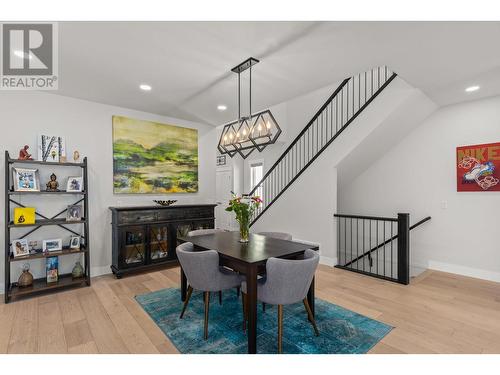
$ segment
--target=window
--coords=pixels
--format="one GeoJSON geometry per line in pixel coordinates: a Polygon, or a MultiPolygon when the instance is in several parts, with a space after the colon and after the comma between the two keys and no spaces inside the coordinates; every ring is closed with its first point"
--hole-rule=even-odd
{"type": "MultiPolygon", "coordinates": [[[[262,161],[257,163],[252,163],[250,166],[250,177],[251,189],[253,190],[258,183],[262,180],[263,174],[263,165],[262,161]]],[[[263,191],[262,186],[261,186],[256,190],[255,195],[262,197],[263,191]]]]}

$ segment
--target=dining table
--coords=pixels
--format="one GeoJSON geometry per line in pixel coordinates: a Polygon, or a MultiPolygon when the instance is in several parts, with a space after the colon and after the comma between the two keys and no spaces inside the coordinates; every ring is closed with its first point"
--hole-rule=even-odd
{"type": "MultiPolygon", "coordinates": [[[[177,237],[178,243],[189,242],[193,243],[195,251],[214,250],[218,252],[220,266],[225,266],[245,276],[247,285],[248,320],[247,324],[248,354],[257,354],[257,286],[258,276],[265,276],[266,269],[265,265],[268,259],[274,257],[288,259],[301,259],[307,249],[320,250],[316,245],[290,240],[285,240],[257,234],[249,234],[249,242],[240,242],[240,233],[236,231],[223,231],[215,233],[197,236],[177,237]]],[[[188,283],[181,265],[181,300],[185,302],[188,283]]],[[[308,291],[307,298],[313,314],[315,310],[314,295],[314,277],[308,291]]]]}

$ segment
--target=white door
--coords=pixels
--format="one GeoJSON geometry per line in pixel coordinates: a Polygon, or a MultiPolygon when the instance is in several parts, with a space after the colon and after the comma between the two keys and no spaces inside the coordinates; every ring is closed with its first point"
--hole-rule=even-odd
{"type": "Polygon", "coordinates": [[[225,209],[228,205],[228,203],[231,198],[231,190],[233,190],[232,171],[230,170],[221,170],[216,172],[216,200],[218,205],[216,209],[216,228],[230,230],[231,226],[232,217],[233,213],[225,211],[225,209]]]}

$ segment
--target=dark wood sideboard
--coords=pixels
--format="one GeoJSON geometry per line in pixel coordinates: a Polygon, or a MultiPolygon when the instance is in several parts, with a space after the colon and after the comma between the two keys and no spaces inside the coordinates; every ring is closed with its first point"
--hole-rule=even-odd
{"type": "Polygon", "coordinates": [[[177,243],[177,237],[186,236],[189,230],[214,228],[215,222],[215,204],[203,204],[199,205],[175,205],[166,207],[158,206],[110,207],[112,214],[112,261],[111,270],[118,279],[124,274],[142,271],[160,267],[174,266],[178,264],[175,250],[177,243]]]}

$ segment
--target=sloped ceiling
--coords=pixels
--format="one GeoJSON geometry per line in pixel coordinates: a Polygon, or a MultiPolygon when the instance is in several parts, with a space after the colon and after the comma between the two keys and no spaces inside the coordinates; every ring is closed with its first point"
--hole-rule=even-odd
{"type": "Polygon", "coordinates": [[[59,26],[60,81],[58,94],[210,124],[216,126],[232,120],[237,117],[237,77],[230,69],[250,56],[260,59],[253,71],[253,108],[259,110],[317,89],[374,66],[387,65],[409,83],[420,89],[439,105],[443,105],[500,94],[500,22],[148,22],[61,22],[59,26]],[[465,93],[463,89],[472,83],[482,86],[477,93],[465,93]],[[148,83],[154,88],[151,92],[143,92],[137,87],[142,83],[148,83]],[[220,104],[228,105],[228,111],[220,112],[215,108],[220,104]]]}

